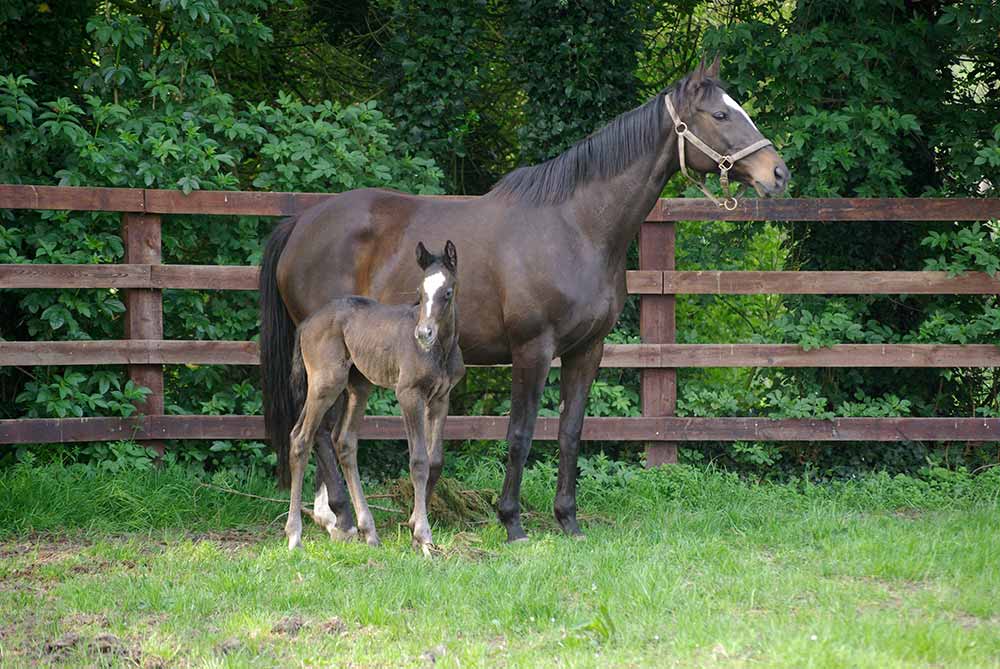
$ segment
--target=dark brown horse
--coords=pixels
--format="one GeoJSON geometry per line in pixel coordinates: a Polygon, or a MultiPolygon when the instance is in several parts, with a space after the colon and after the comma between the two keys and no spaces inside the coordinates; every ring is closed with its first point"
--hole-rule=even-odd
{"type": "MultiPolygon", "coordinates": [[[[497,511],[511,541],[526,538],[521,525],[519,495],[523,469],[531,443],[541,395],[553,357],[562,358],[558,480],[554,512],[565,532],[579,534],[576,512],[577,456],[587,397],[603,353],[603,340],[616,322],[626,298],[625,273],[627,248],[667,182],[679,169],[678,132],[685,131],[719,154],[731,156],[764,139],[749,117],[719,86],[717,62],[700,66],[688,77],[547,162],[511,171],[485,196],[464,200],[445,200],[370,189],[341,193],[281,224],[269,240],[262,269],[262,358],[267,426],[279,456],[279,475],[287,481],[287,434],[295,414],[286,400],[294,325],[339,295],[362,294],[388,303],[412,303],[421,277],[409,256],[418,239],[440,246],[447,239],[454,239],[462,256],[460,345],[467,364],[513,363],[507,471],[497,511]],[[683,126],[676,127],[665,104],[668,97],[683,126]]],[[[316,507],[331,505],[326,527],[334,536],[354,528],[342,481],[333,462],[329,433],[337,427],[328,424],[317,439],[320,468],[316,507]]],[[[783,193],[788,179],[787,167],[773,148],[768,145],[723,168],[733,178],[768,196],[783,193]]],[[[687,169],[700,173],[718,172],[720,165],[690,141],[685,154],[687,169]]]]}
{"type": "Polygon", "coordinates": [[[347,483],[362,537],[372,546],[379,543],[374,521],[364,496],[357,464],[358,433],[372,385],[394,389],[401,408],[409,444],[410,472],[414,493],[413,511],[409,521],[413,536],[413,546],[428,554],[432,542],[426,507],[443,462],[443,434],[451,390],[465,373],[459,345],[455,293],[457,282],[457,252],[449,240],[441,257],[429,253],[421,242],[417,247],[417,264],[423,272],[417,305],[384,305],[360,295],[335,299],[302,322],[297,331],[291,385],[302,412],[292,432],[289,459],[291,478],[290,508],[285,530],[291,550],[301,545],[302,483],[316,435],[327,413],[337,405],[347,413],[330,418],[341,427],[335,439],[336,454],[347,483]],[[431,466],[435,471],[434,481],[430,479],[431,466]]]}

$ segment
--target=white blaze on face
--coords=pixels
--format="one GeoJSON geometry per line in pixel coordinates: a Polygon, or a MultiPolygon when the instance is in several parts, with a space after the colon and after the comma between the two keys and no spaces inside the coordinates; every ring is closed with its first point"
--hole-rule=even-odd
{"type": "Polygon", "coordinates": [[[446,282],[446,278],[444,273],[439,271],[424,278],[422,289],[424,293],[424,297],[426,308],[426,316],[428,319],[431,315],[433,300],[436,293],[446,282]]]}
{"type": "Polygon", "coordinates": [[[745,118],[751,125],[754,129],[758,129],[752,120],[742,107],[731,98],[728,94],[724,93],[723,96],[726,105],[737,112],[745,118]]]}

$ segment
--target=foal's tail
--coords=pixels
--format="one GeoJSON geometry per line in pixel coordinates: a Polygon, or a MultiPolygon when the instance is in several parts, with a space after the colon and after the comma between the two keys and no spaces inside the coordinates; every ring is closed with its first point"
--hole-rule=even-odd
{"type": "Polygon", "coordinates": [[[293,399],[290,379],[296,328],[282,300],[277,287],[276,274],[278,262],[295,224],[295,218],[284,219],[275,229],[266,244],[261,266],[260,283],[261,331],[260,338],[263,403],[266,432],[277,455],[277,477],[279,485],[286,488],[290,485],[289,450],[290,444],[290,432],[297,417],[297,412],[293,399]]]}

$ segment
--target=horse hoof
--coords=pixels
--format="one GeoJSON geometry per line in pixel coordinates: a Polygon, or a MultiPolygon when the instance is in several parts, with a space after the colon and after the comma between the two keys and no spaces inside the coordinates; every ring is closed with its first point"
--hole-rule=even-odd
{"type": "Polygon", "coordinates": [[[518,544],[527,543],[530,541],[528,536],[523,535],[511,538],[508,538],[507,544],[518,544]]]}
{"type": "Polygon", "coordinates": [[[328,527],[327,530],[332,541],[339,542],[350,542],[357,534],[357,529],[355,528],[345,531],[335,527],[328,527]]]}
{"type": "Polygon", "coordinates": [[[291,552],[302,548],[301,537],[297,536],[293,536],[288,538],[288,548],[291,552]]]}

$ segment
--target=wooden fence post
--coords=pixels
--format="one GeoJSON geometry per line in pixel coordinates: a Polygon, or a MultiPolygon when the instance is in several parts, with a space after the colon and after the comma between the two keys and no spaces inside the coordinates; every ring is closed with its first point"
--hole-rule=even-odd
{"type": "MultiPolygon", "coordinates": [[[[125,339],[135,339],[163,340],[162,290],[157,289],[133,288],[124,290],[126,307],[125,330],[125,339]]],[[[132,264],[160,264],[162,258],[161,231],[161,220],[159,215],[132,213],[124,213],[123,217],[122,234],[125,251],[125,262],[132,264]]],[[[144,386],[153,391],[146,398],[145,403],[137,405],[137,412],[148,416],[162,415],[164,411],[164,386],[162,365],[148,364],[129,365],[129,378],[138,386],[144,386]]],[[[151,440],[143,443],[148,447],[153,448],[161,457],[164,452],[164,441],[151,440]]]]}
{"type": "MultiPolygon", "coordinates": [[[[642,343],[664,344],[675,343],[675,295],[641,295],[640,300],[640,334],[642,343]]],[[[645,223],[641,226],[639,240],[639,267],[645,270],[675,270],[675,223],[662,223],[645,223]]],[[[675,415],[677,386],[676,369],[644,369],[641,373],[642,416],[647,417],[671,416],[675,415]]],[[[677,445],[672,442],[648,442],[646,449],[646,466],[650,467],[677,462],[677,445]]]]}

